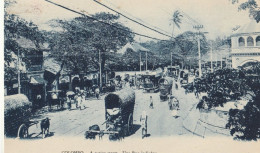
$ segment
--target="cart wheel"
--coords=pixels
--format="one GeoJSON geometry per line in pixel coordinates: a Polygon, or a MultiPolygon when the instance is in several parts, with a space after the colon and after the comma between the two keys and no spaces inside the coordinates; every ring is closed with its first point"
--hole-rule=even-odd
{"type": "Polygon", "coordinates": [[[132,134],[133,122],[133,117],[132,112],[129,116],[128,121],[127,130],[127,134],[130,135],[132,134]]]}
{"type": "Polygon", "coordinates": [[[29,136],[28,127],[24,124],[23,124],[19,127],[17,135],[17,138],[22,138],[20,139],[27,138],[29,136]]]}

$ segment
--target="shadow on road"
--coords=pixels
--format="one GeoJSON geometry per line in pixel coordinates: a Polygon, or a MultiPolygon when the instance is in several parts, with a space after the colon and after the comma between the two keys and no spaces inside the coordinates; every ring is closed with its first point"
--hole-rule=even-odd
{"type": "Polygon", "coordinates": [[[133,124],[133,127],[132,132],[129,136],[133,135],[134,134],[140,129],[141,125],[137,124],[133,124]]]}
{"type": "MultiPolygon", "coordinates": [[[[42,134],[41,133],[38,133],[38,134],[37,133],[33,133],[28,136],[28,139],[30,139],[30,140],[42,139],[42,134]],[[36,134],[37,134],[37,135],[36,134]],[[35,136],[34,135],[35,135],[35,136]]],[[[55,132],[50,132],[48,135],[47,134],[45,138],[51,137],[54,136],[54,134],[55,132]]]]}

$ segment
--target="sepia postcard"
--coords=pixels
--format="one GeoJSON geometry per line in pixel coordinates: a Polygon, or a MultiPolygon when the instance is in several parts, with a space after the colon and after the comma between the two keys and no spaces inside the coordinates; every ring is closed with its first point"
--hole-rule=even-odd
{"type": "Polygon", "coordinates": [[[1,47],[3,51],[1,73],[2,80],[1,127],[1,148],[4,153],[241,153],[258,153],[260,148],[260,0],[98,0],[4,0],[2,4],[1,47]]]}

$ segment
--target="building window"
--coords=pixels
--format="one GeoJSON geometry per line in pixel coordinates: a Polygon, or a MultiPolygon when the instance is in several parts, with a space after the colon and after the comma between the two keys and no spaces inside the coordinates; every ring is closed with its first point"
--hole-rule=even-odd
{"type": "Polygon", "coordinates": [[[256,39],[256,46],[260,46],[260,36],[257,36],[256,39]]]}
{"type": "Polygon", "coordinates": [[[239,40],[239,47],[241,47],[245,46],[245,41],[243,37],[240,37],[239,40]]]}
{"type": "Polygon", "coordinates": [[[250,35],[247,39],[247,46],[254,46],[254,41],[252,37],[250,35]]]}

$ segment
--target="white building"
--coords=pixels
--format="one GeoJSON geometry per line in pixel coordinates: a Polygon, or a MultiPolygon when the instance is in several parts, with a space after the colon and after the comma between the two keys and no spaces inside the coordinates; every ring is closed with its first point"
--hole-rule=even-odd
{"type": "Polygon", "coordinates": [[[232,47],[231,51],[232,61],[232,66],[233,68],[237,68],[240,66],[242,66],[247,63],[254,62],[260,62],[260,23],[258,23],[254,20],[253,19],[250,23],[238,29],[235,33],[231,35],[231,41],[232,47]]]}

